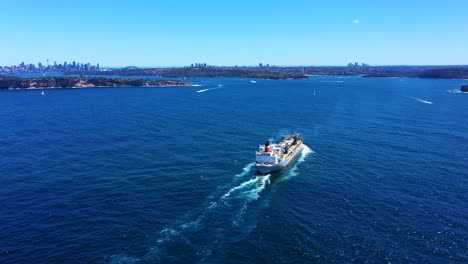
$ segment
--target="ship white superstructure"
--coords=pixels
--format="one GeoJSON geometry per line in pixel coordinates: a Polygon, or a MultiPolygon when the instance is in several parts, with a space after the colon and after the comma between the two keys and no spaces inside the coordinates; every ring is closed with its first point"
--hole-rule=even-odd
{"type": "Polygon", "coordinates": [[[265,174],[281,170],[293,161],[298,155],[301,151],[303,146],[303,141],[297,132],[291,135],[283,136],[281,142],[277,144],[272,143],[269,139],[264,145],[260,145],[258,150],[256,153],[256,166],[258,173],[265,174]]]}

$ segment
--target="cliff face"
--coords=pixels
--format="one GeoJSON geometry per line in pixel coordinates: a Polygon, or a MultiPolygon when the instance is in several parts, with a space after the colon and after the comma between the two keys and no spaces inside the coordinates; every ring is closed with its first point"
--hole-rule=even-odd
{"type": "Polygon", "coordinates": [[[172,86],[188,86],[192,85],[191,83],[182,81],[172,80],[155,80],[133,79],[126,79],[118,78],[120,79],[108,78],[71,78],[61,77],[39,78],[25,78],[27,79],[8,77],[0,77],[0,89],[17,89],[50,88],[74,88],[97,87],[124,87],[129,86],[138,87],[147,86],[151,87],[172,86]]]}
{"type": "Polygon", "coordinates": [[[462,93],[463,92],[468,92],[468,85],[462,85],[460,89],[462,93]]]}

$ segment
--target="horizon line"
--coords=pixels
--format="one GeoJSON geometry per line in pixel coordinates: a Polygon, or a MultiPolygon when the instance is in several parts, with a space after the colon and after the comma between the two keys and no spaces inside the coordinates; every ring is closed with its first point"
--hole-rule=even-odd
{"type": "MultiPolygon", "coordinates": [[[[417,66],[436,67],[442,67],[447,66],[454,67],[459,66],[464,67],[468,67],[468,64],[367,64],[368,67],[396,67],[400,66],[405,67],[417,66]]],[[[158,65],[160,66],[154,65],[132,65],[104,65],[99,67],[104,68],[116,68],[127,67],[132,66],[140,68],[174,68],[187,67],[191,67],[191,65],[158,65]]],[[[348,65],[326,64],[315,65],[311,64],[309,65],[305,65],[297,64],[299,65],[291,64],[279,64],[277,65],[269,65],[268,67],[349,67],[348,65]]],[[[258,64],[234,65],[226,64],[228,65],[222,65],[208,64],[205,66],[218,67],[259,67],[258,64]]],[[[263,65],[262,68],[267,68],[267,65],[263,65]]],[[[363,67],[360,63],[357,67],[363,67]]]]}

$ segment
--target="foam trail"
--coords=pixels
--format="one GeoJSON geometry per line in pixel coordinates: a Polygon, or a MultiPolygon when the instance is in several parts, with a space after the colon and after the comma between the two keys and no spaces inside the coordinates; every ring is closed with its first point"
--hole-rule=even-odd
{"type": "Polygon", "coordinates": [[[446,90],[450,93],[466,93],[464,94],[468,93],[468,92],[463,92],[459,89],[453,89],[451,90],[446,90]]]}
{"type": "MultiPolygon", "coordinates": [[[[147,262],[159,262],[161,252],[164,252],[167,248],[175,243],[181,243],[196,248],[202,248],[210,251],[216,249],[219,245],[217,239],[226,235],[242,223],[244,228],[249,227],[249,222],[245,223],[244,215],[246,214],[250,203],[258,199],[261,193],[270,182],[270,174],[267,175],[251,178],[233,187],[220,196],[202,211],[199,215],[194,217],[188,221],[180,222],[166,228],[159,232],[155,245],[140,259],[129,257],[124,255],[116,256],[111,259],[111,263],[132,263],[140,261],[147,262]],[[200,232],[205,232],[208,238],[193,244],[192,238],[200,232]]],[[[246,176],[251,172],[255,162],[246,165],[237,176],[246,176]]],[[[250,225],[250,230],[255,226],[256,225],[250,225]]]]}
{"type": "Polygon", "coordinates": [[[209,89],[204,89],[196,91],[198,93],[200,93],[207,92],[207,91],[219,89],[220,88],[211,88],[209,89]]]}
{"type": "Polygon", "coordinates": [[[232,188],[225,193],[221,198],[222,200],[230,196],[231,193],[235,192],[235,191],[243,188],[252,184],[253,183],[257,182],[259,178],[253,178],[248,181],[244,182],[239,185],[232,188]]]}
{"type": "Polygon", "coordinates": [[[244,198],[244,203],[239,212],[234,218],[235,219],[231,222],[234,226],[238,226],[242,221],[245,214],[248,208],[248,204],[252,201],[256,200],[260,197],[260,193],[264,190],[267,185],[271,183],[270,179],[271,175],[272,174],[266,174],[268,175],[258,177],[255,179],[262,179],[259,181],[257,181],[257,185],[256,188],[241,193],[243,200],[244,198]]]}
{"type": "Polygon", "coordinates": [[[253,162],[248,164],[243,168],[243,172],[236,175],[234,176],[237,178],[238,178],[248,175],[252,168],[253,166],[254,168],[255,162],[253,162]]]}
{"type": "Polygon", "coordinates": [[[432,104],[432,102],[420,99],[421,98],[409,97],[411,98],[418,101],[422,103],[428,104],[432,104]]]}
{"type": "Polygon", "coordinates": [[[244,191],[243,196],[244,198],[248,198],[247,201],[248,202],[252,201],[253,200],[257,200],[259,197],[261,192],[266,186],[266,185],[270,183],[270,180],[271,174],[266,174],[268,175],[260,176],[256,177],[256,179],[260,179],[257,183],[256,188],[245,192],[244,191]]]}

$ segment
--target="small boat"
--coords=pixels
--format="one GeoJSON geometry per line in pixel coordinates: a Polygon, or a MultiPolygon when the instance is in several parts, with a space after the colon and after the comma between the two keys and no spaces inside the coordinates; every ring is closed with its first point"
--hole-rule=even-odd
{"type": "Polygon", "coordinates": [[[299,133],[295,132],[294,134],[290,135],[286,135],[282,137],[282,141],[277,144],[273,144],[271,140],[268,140],[264,145],[260,145],[259,149],[256,153],[256,168],[258,173],[263,174],[267,174],[273,172],[278,171],[284,168],[288,165],[298,156],[301,151],[303,147],[303,141],[299,133]]]}
{"type": "Polygon", "coordinates": [[[44,90],[42,90],[41,95],[45,95],[44,90]]]}

